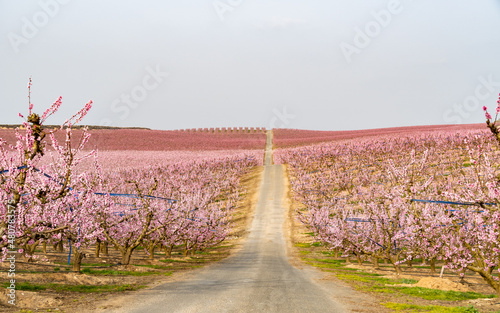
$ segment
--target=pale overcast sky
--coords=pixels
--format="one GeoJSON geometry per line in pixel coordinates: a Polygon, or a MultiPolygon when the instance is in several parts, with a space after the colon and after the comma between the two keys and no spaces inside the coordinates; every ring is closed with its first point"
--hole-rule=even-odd
{"type": "Polygon", "coordinates": [[[493,112],[500,89],[500,0],[372,0],[232,0],[152,1],[42,0],[38,1],[0,0],[0,124],[19,123],[18,112],[27,112],[27,80],[33,78],[32,102],[39,113],[62,95],[63,104],[60,114],[47,123],[59,124],[92,98],[94,106],[84,124],[149,127],[155,129],[250,126],[332,130],[363,129],[395,126],[483,122],[482,105],[489,105],[493,112]]]}

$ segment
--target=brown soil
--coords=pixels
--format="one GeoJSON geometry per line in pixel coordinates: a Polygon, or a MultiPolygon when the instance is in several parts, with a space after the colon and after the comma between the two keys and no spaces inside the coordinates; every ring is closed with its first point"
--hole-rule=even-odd
{"type": "MultiPolygon", "coordinates": [[[[167,259],[172,261],[166,261],[164,254],[158,250],[154,260],[150,260],[143,250],[137,249],[133,254],[131,264],[126,266],[116,264],[120,259],[120,253],[110,246],[108,255],[103,255],[99,258],[95,258],[95,247],[89,249],[83,263],[93,264],[90,268],[97,270],[129,271],[138,273],[153,272],[153,275],[145,276],[119,275],[106,275],[84,274],[71,272],[71,266],[67,266],[68,252],[59,253],[54,251],[48,244],[46,254],[40,251],[36,254],[42,255],[49,261],[22,262],[20,255],[16,264],[16,284],[29,283],[38,285],[45,284],[58,284],[66,286],[77,286],[130,285],[130,290],[124,293],[133,293],[136,289],[153,287],[166,282],[180,279],[188,272],[204,266],[208,266],[227,257],[239,248],[246,234],[252,215],[252,209],[256,200],[261,177],[262,167],[258,167],[242,178],[242,185],[246,193],[234,212],[233,229],[228,239],[218,247],[208,250],[201,254],[185,257],[178,251],[167,259]],[[155,266],[162,268],[142,267],[138,265],[155,266]]],[[[65,291],[56,291],[52,288],[37,292],[16,290],[16,309],[7,304],[7,295],[8,289],[2,288],[0,291],[6,295],[0,296],[0,312],[13,312],[21,309],[40,310],[59,310],[65,312],[88,312],[104,305],[115,296],[117,292],[97,292],[85,293],[65,291]]],[[[9,281],[7,270],[8,263],[0,263],[0,281],[5,283],[9,281]]]]}
{"type": "Polygon", "coordinates": [[[413,286],[433,289],[446,290],[464,292],[468,292],[473,291],[465,285],[455,282],[445,278],[425,277],[420,279],[418,283],[413,286]]]}

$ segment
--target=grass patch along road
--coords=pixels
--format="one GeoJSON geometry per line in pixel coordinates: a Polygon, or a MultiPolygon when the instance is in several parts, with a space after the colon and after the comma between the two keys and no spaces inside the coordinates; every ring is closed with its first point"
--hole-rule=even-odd
{"type": "MultiPolygon", "coordinates": [[[[302,261],[325,272],[332,273],[336,279],[343,281],[358,291],[369,293],[379,299],[381,304],[395,312],[500,312],[500,306],[497,310],[493,304],[479,310],[470,301],[478,301],[496,303],[496,297],[493,293],[477,292],[465,292],[415,287],[411,286],[418,282],[417,278],[409,277],[405,275],[398,277],[392,273],[390,266],[381,266],[381,271],[373,270],[368,263],[363,266],[346,263],[345,259],[337,258],[333,254],[320,244],[300,242],[294,244],[302,261]]],[[[426,270],[415,266],[415,270],[426,270]]]]}

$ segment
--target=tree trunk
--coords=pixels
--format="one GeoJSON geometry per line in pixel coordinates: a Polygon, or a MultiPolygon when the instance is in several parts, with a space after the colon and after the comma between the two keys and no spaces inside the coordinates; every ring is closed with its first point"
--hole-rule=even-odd
{"type": "Polygon", "coordinates": [[[131,258],[131,254],[132,256],[133,249],[129,248],[127,248],[123,254],[122,252],[122,265],[129,265],[131,258]]]}
{"type": "Polygon", "coordinates": [[[496,281],[492,275],[484,270],[483,268],[479,268],[475,266],[467,266],[467,269],[477,273],[497,292],[497,296],[500,297],[500,282],[496,281]]]}
{"type": "Polygon", "coordinates": [[[433,257],[430,261],[431,272],[435,274],[436,272],[436,259],[434,258],[433,257]]]}
{"type": "Polygon", "coordinates": [[[149,258],[150,260],[154,260],[154,254],[156,246],[155,244],[151,244],[149,248],[148,247],[149,258]]]}
{"type": "Polygon", "coordinates": [[[101,245],[101,251],[104,255],[108,255],[109,251],[108,253],[108,242],[106,241],[107,242],[103,242],[101,245]]]}
{"type": "Polygon", "coordinates": [[[73,256],[73,271],[78,272],[82,271],[81,270],[81,266],[82,260],[85,256],[84,252],[83,254],[79,249],[74,248],[73,251],[74,251],[73,256]]]}
{"type": "Polygon", "coordinates": [[[402,273],[402,271],[399,265],[396,264],[398,260],[397,259],[390,256],[389,259],[390,262],[393,266],[396,271],[396,275],[401,275],[402,273]]]}
{"type": "Polygon", "coordinates": [[[408,259],[410,260],[407,260],[407,264],[408,268],[412,268],[413,267],[412,264],[412,259],[408,259]]]}
{"type": "Polygon", "coordinates": [[[358,265],[362,265],[363,262],[361,258],[358,254],[356,254],[356,258],[357,258],[358,265]]]}
{"type": "Polygon", "coordinates": [[[23,245],[24,253],[24,258],[26,262],[33,262],[33,256],[37,247],[39,243],[37,240],[35,243],[31,244],[25,244],[23,245]]]}
{"type": "Polygon", "coordinates": [[[173,249],[173,245],[169,245],[171,246],[164,246],[164,250],[166,258],[167,257],[171,257],[171,254],[173,249]]]}
{"type": "Polygon", "coordinates": [[[101,246],[101,242],[98,238],[96,241],[95,253],[95,257],[98,258],[100,257],[101,246]]]}
{"type": "Polygon", "coordinates": [[[379,269],[379,260],[377,256],[372,256],[372,261],[374,269],[379,269]]]}
{"type": "Polygon", "coordinates": [[[46,242],[45,240],[42,244],[43,252],[45,255],[47,253],[46,248],[46,242]]]}
{"type": "Polygon", "coordinates": [[[188,242],[189,241],[185,241],[185,246],[184,252],[183,254],[185,258],[188,254],[190,249],[188,242]]]}
{"type": "Polygon", "coordinates": [[[61,239],[57,244],[57,246],[56,251],[60,253],[63,253],[64,251],[63,245],[63,241],[61,239]]]}

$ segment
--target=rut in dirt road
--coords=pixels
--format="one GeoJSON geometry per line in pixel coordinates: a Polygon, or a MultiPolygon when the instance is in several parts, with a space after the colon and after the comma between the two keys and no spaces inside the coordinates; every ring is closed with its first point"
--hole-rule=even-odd
{"type": "Polygon", "coordinates": [[[284,235],[284,224],[287,210],[283,201],[286,195],[285,175],[283,165],[272,165],[272,132],[268,130],[265,159],[265,166],[257,205],[249,234],[241,250],[231,257],[217,264],[201,270],[191,277],[183,281],[168,283],[149,290],[137,293],[130,301],[125,302],[127,306],[112,312],[260,312],[348,312],[345,308],[331,298],[331,293],[317,283],[305,272],[294,267],[289,263],[286,252],[286,241],[284,235]]]}

